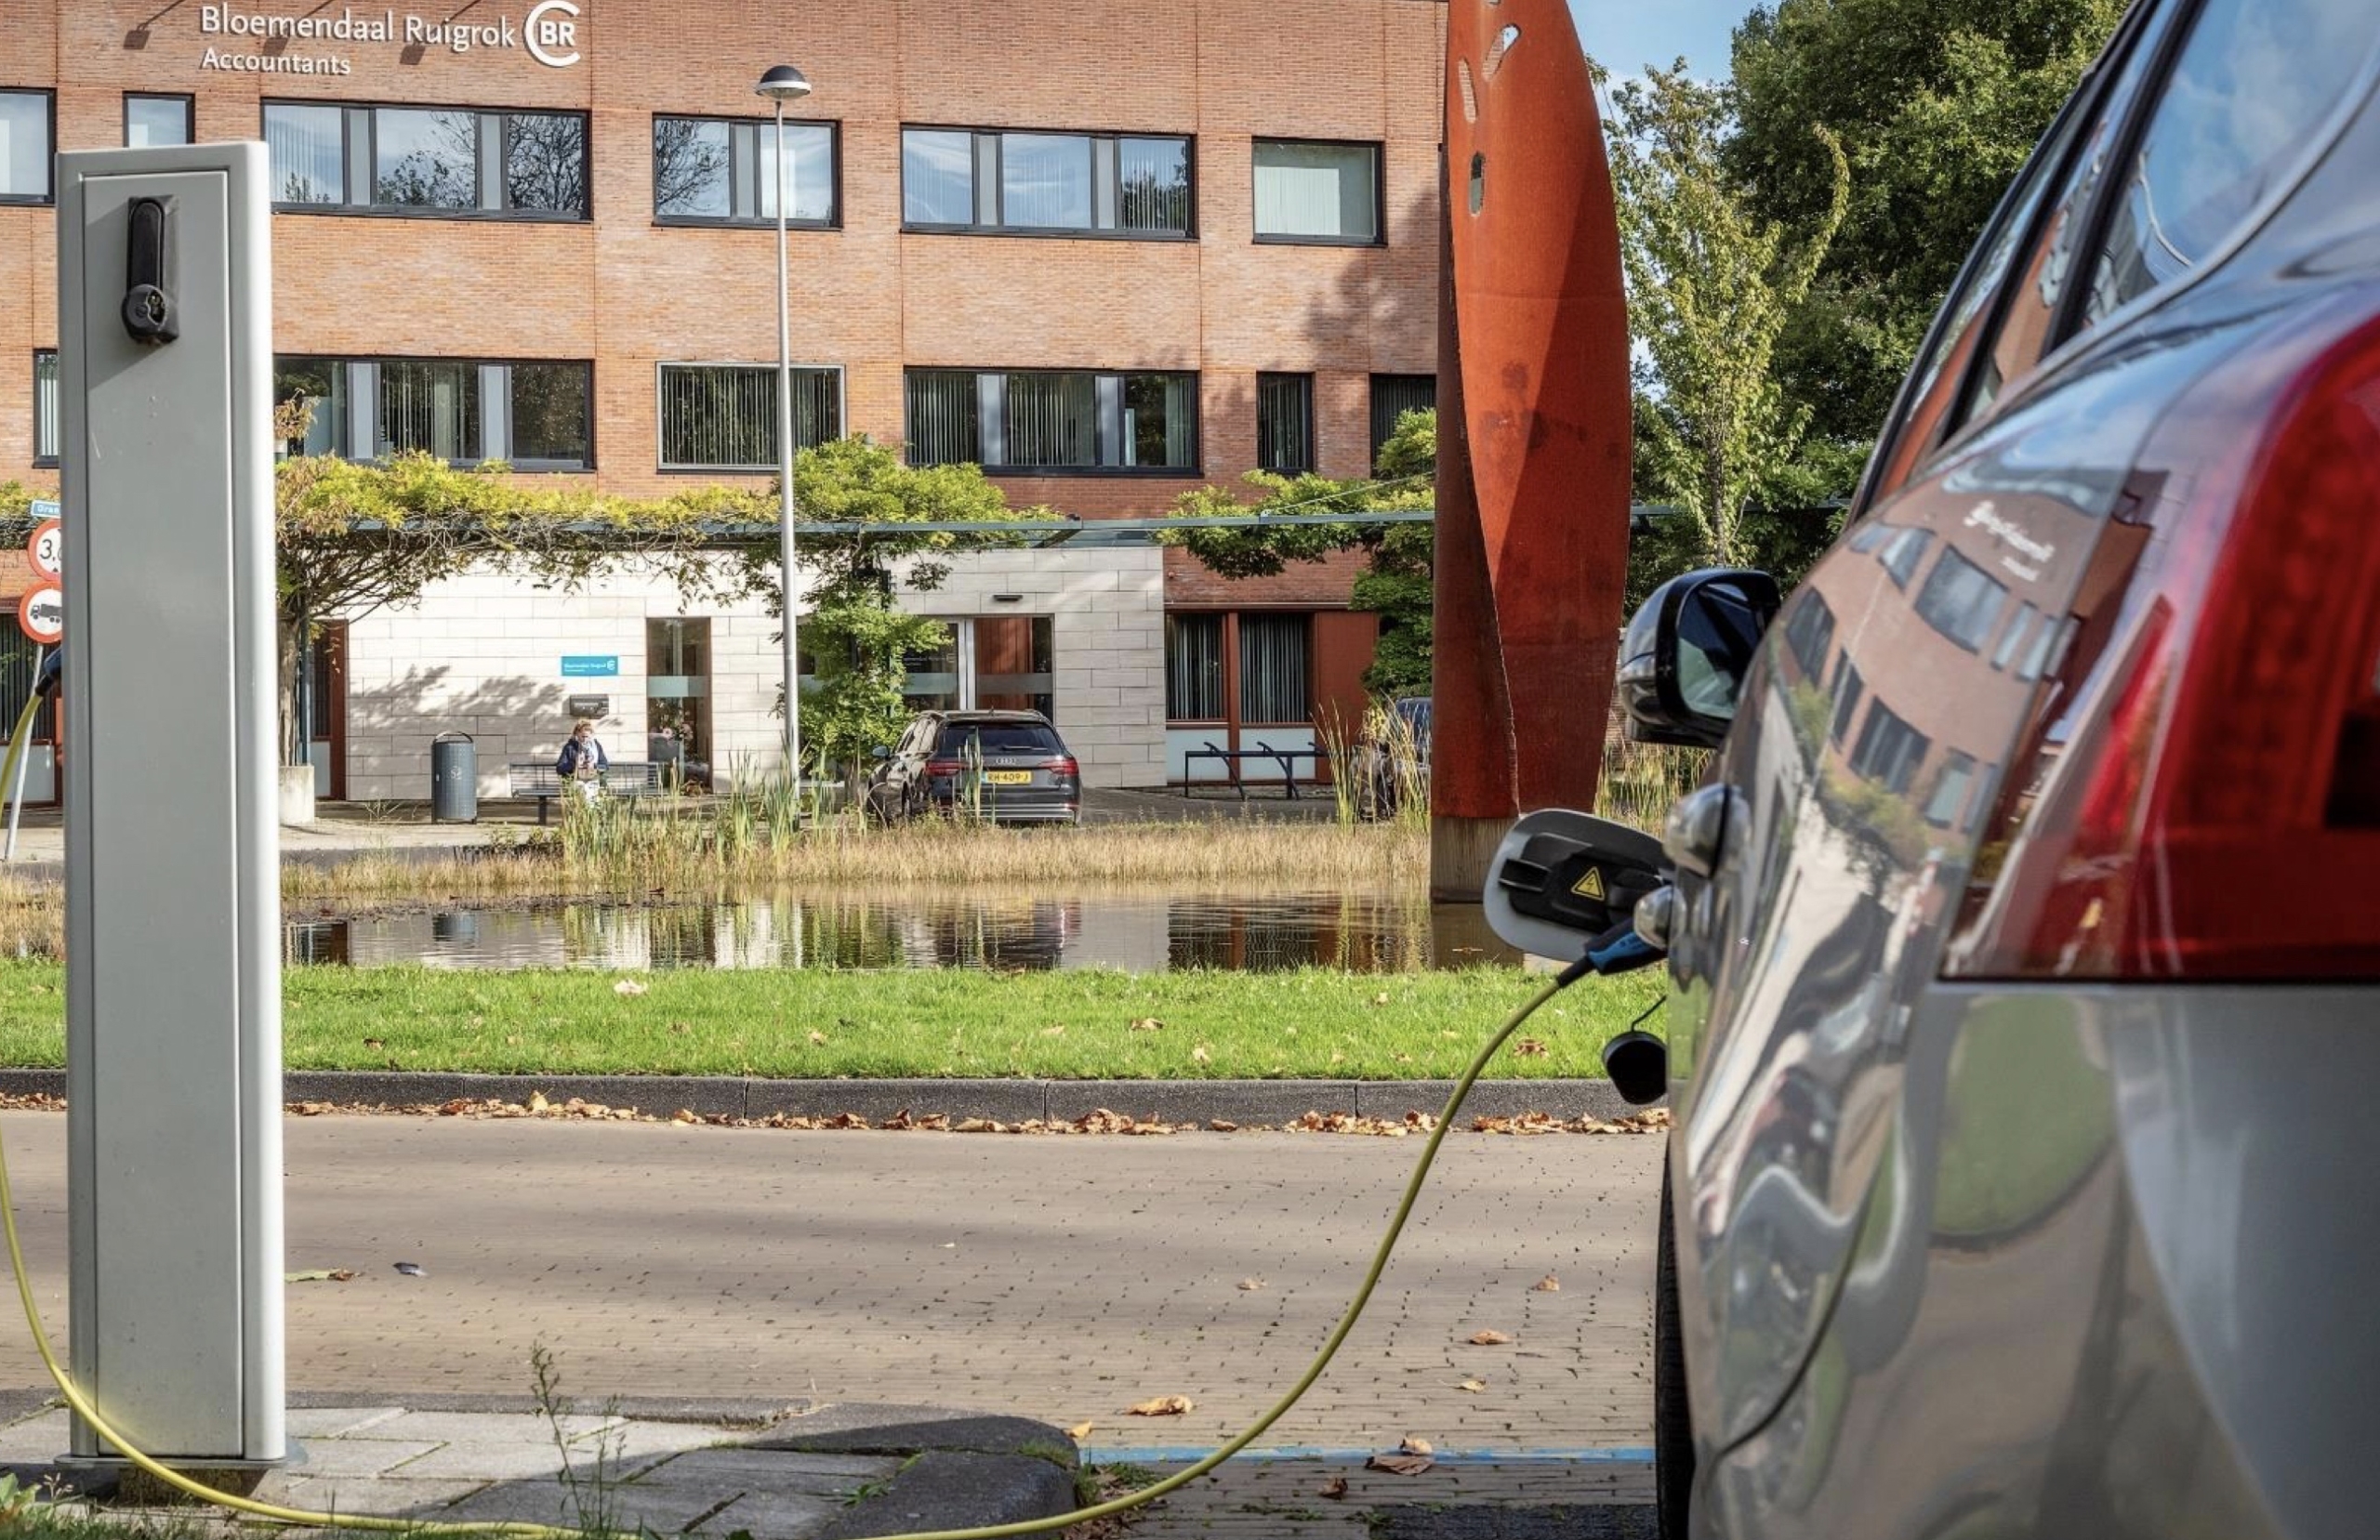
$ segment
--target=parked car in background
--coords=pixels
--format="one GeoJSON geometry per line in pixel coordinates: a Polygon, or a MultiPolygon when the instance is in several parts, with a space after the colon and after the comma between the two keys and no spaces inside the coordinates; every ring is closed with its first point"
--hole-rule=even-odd
{"type": "Polygon", "coordinates": [[[2379,1378],[2380,1178],[2380,7],[2368,0],[2139,0],[2003,200],[1921,349],[1837,544],[1789,598],[1758,574],[1710,572],[1673,580],[1630,624],[1620,691],[1646,741],[1717,745],[1708,781],[1670,815],[1675,887],[1639,906],[1638,929],[1670,953],[1670,1140],[1658,1236],[1655,1403],[1661,1535],[1706,1540],[2304,1540],[2374,1533],[2367,1432],[2379,1378]]]}
{"type": "Polygon", "coordinates": [[[865,794],[869,812],[888,822],[930,813],[985,818],[998,823],[1080,823],[1081,782],[1079,765],[1047,717],[1030,711],[932,711],[917,716],[895,746],[879,759],[865,794]]]}
{"type": "Polygon", "coordinates": [[[1368,715],[1365,732],[1351,753],[1351,768],[1360,817],[1375,820],[1392,817],[1407,800],[1426,803],[1431,751],[1431,696],[1398,696],[1368,715]]]}

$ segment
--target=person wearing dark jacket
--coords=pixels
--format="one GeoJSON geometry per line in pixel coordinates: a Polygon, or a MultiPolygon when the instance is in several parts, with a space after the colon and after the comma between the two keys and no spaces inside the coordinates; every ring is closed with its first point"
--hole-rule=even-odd
{"type": "Polygon", "coordinates": [[[580,718],[575,722],[572,735],[564,744],[556,763],[556,770],[564,781],[573,783],[590,805],[597,799],[602,788],[601,772],[608,767],[608,757],[595,735],[595,724],[591,719],[580,718]]]}

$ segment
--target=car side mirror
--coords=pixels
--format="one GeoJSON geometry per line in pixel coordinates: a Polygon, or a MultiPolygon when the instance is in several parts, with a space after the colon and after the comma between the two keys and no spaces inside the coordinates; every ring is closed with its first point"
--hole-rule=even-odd
{"type": "Polygon", "coordinates": [[[871,758],[879,762],[888,760],[891,757],[891,751],[887,746],[880,744],[871,745],[869,753],[871,758]]]}
{"type": "Polygon", "coordinates": [[[1715,748],[1729,729],[1761,638],[1782,605],[1776,580],[1758,571],[1711,568],[1674,578],[1655,590],[1628,624],[1621,649],[1618,688],[1634,742],[1715,748]]]}

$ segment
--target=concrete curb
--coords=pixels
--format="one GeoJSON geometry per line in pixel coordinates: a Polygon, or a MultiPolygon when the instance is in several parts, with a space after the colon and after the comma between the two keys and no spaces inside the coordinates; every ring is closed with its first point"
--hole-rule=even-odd
{"type": "MultiPolygon", "coordinates": [[[[1368,1082],[1342,1081],[786,1080],[696,1076],[487,1075],[453,1073],[298,1071],[284,1075],[285,1099],[370,1106],[414,1106],[460,1100],[524,1101],[535,1092],[556,1103],[573,1099],[667,1115],[681,1109],[701,1116],[829,1118],[851,1112],[877,1123],[900,1112],[1004,1122],[1070,1122],[1099,1109],[1175,1124],[1223,1121],[1251,1125],[1280,1125],[1312,1112],[1398,1120],[1410,1112],[1437,1112],[1453,1088],[1449,1081],[1368,1082]]],[[[1526,1112],[1613,1120],[1633,1112],[1606,1081],[1576,1079],[1481,1081],[1464,1106],[1468,1115],[1512,1116],[1526,1112]]],[[[0,1069],[0,1094],[64,1096],[65,1073],[61,1070],[0,1069]]]]}
{"type": "MultiPolygon", "coordinates": [[[[762,1436],[731,1441],[728,1447],[760,1453],[884,1455],[906,1461],[880,1489],[868,1490],[828,1522],[819,1540],[841,1540],[1047,1520],[1076,1507],[1077,1447],[1060,1428],[1027,1418],[904,1404],[776,1402],[745,1400],[645,1400],[606,1402],[600,1410],[637,1421],[674,1421],[732,1428],[743,1424],[762,1436]]],[[[451,1411],[531,1415],[540,1410],[531,1397],[394,1394],[383,1391],[296,1392],[287,1397],[291,1407],[400,1407],[412,1413],[451,1411]]],[[[38,1390],[0,1391],[0,1426],[46,1411],[55,1400],[38,1390]]],[[[29,1481],[51,1468],[46,1462],[13,1462],[7,1470],[29,1481]]],[[[77,1484],[98,1494],[106,1485],[84,1480],[77,1484]]],[[[287,1468],[294,1476],[307,1472],[303,1460],[287,1468]]]]}

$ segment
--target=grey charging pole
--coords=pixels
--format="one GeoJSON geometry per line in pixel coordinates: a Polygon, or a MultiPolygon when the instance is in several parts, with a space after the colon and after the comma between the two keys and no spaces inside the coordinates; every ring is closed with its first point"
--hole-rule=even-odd
{"type": "MultiPolygon", "coordinates": [[[[284,1458],[280,1022],[268,160],[262,143],[60,154],[58,204],[67,704],[75,736],[65,763],[71,1329],[73,1372],[102,1415],[143,1451],[179,1465],[228,1470],[284,1458]]],[[[74,1454],[103,1458],[112,1452],[78,1418],[74,1454]]]]}

